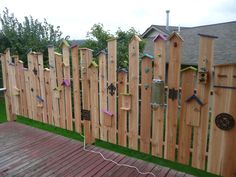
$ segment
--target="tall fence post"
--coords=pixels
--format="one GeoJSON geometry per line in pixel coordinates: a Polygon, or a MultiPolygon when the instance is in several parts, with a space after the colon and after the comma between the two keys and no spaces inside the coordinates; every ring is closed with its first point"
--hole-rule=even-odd
{"type": "Polygon", "coordinates": [[[116,39],[112,39],[108,40],[108,82],[108,88],[110,88],[108,94],[108,109],[113,115],[111,119],[111,126],[108,131],[108,140],[111,144],[112,143],[116,144],[116,137],[117,117],[117,90],[116,92],[117,85],[116,87],[117,75],[116,71],[117,69],[117,43],[116,39]]]}
{"type": "MultiPolygon", "coordinates": [[[[92,50],[86,48],[82,48],[81,50],[80,48],[80,53],[81,61],[80,59],[81,65],[81,70],[82,88],[82,93],[83,109],[87,111],[90,111],[91,109],[91,104],[90,97],[91,99],[89,83],[90,75],[89,69],[88,67],[92,60],[92,50]]],[[[88,120],[84,119],[84,125],[85,143],[88,144],[89,144],[93,142],[93,139],[91,129],[91,120],[88,120]]]]}
{"type": "Polygon", "coordinates": [[[81,127],[81,103],[80,96],[81,98],[80,89],[80,70],[78,49],[78,48],[77,44],[76,46],[72,46],[72,66],[73,80],[73,84],[74,108],[75,127],[76,132],[80,133],[82,132],[81,127]]]}
{"type": "MultiPolygon", "coordinates": [[[[163,155],[163,144],[164,124],[164,109],[165,109],[164,105],[162,105],[158,107],[157,110],[153,110],[153,114],[152,141],[152,155],[160,157],[164,156],[163,155]]],[[[158,34],[155,38],[154,41],[154,66],[153,71],[154,79],[159,79],[165,82],[165,77],[166,57],[166,49],[165,51],[166,45],[166,38],[163,36],[158,34]]]]}
{"type": "Polygon", "coordinates": [[[166,159],[174,161],[175,159],[176,138],[177,127],[178,111],[178,93],[180,77],[180,74],[181,56],[183,39],[180,37],[178,33],[174,32],[169,38],[170,42],[170,58],[168,70],[168,89],[169,87],[168,94],[168,103],[166,121],[166,126],[165,153],[165,157],[166,159]]]}
{"type": "Polygon", "coordinates": [[[72,131],[73,130],[72,117],[72,108],[71,85],[70,68],[70,52],[69,47],[70,47],[66,40],[63,40],[62,47],[63,62],[64,68],[64,78],[63,83],[59,83],[65,87],[65,107],[66,123],[66,127],[67,129],[72,131]],[[68,83],[70,84],[66,84],[66,82],[68,83]]]}
{"type": "Polygon", "coordinates": [[[136,150],[138,150],[138,135],[139,111],[139,63],[139,42],[142,40],[137,36],[135,35],[131,40],[129,44],[129,92],[131,95],[131,109],[129,113],[129,148],[136,150]]]}
{"type": "Polygon", "coordinates": [[[207,138],[208,131],[209,113],[209,102],[210,88],[212,80],[212,72],[213,58],[214,36],[212,36],[200,35],[199,54],[199,58],[198,65],[199,69],[198,73],[197,91],[197,95],[204,105],[201,108],[200,115],[199,113],[200,119],[200,123],[199,127],[194,127],[193,147],[192,166],[196,168],[203,169],[205,169],[205,160],[206,156],[207,138]],[[200,74],[201,72],[205,73],[207,76],[207,80],[203,81],[200,74]]]}
{"type": "Polygon", "coordinates": [[[234,177],[236,173],[236,156],[235,152],[236,146],[236,128],[233,124],[233,122],[236,122],[236,111],[235,107],[236,103],[235,99],[236,97],[236,64],[229,64],[227,65],[219,65],[215,66],[214,80],[213,97],[213,105],[211,121],[211,128],[209,145],[208,166],[208,171],[217,174],[221,175],[225,177],[234,177]]]}
{"type": "Polygon", "coordinates": [[[5,102],[6,108],[7,120],[10,121],[16,120],[15,119],[16,117],[13,111],[11,96],[11,92],[10,85],[9,75],[8,66],[6,66],[10,63],[7,63],[6,54],[1,54],[2,73],[3,79],[3,85],[6,89],[4,96],[5,96],[5,102]]]}

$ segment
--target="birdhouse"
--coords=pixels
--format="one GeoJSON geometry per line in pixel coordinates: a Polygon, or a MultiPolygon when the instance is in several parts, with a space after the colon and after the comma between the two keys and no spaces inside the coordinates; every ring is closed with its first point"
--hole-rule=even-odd
{"type": "Polygon", "coordinates": [[[187,105],[186,106],[186,119],[187,117],[186,121],[187,125],[194,126],[198,127],[200,124],[200,117],[201,107],[203,106],[203,102],[194,94],[185,101],[187,105]]]}
{"type": "Polygon", "coordinates": [[[101,111],[102,111],[104,115],[104,119],[103,122],[104,126],[111,127],[112,127],[112,121],[113,113],[110,112],[106,110],[102,109],[101,111]]]}
{"type": "Polygon", "coordinates": [[[121,93],[122,105],[120,109],[122,110],[129,111],[131,110],[131,94],[125,93],[121,93]]]}
{"type": "Polygon", "coordinates": [[[208,77],[208,72],[205,68],[201,68],[198,72],[198,79],[199,83],[206,84],[207,83],[209,78],[208,79],[209,75],[208,77]]]}

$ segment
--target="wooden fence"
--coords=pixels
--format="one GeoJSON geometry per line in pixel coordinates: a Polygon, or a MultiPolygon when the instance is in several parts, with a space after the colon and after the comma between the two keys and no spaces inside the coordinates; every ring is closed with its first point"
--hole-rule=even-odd
{"type": "Polygon", "coordinates": [[[8,119],[13,121],[16,115],[20,115],[52,125],[85,134],[85,143],[92,143],[95,139],[99,139],[126,147],[159,157],[189,165],[210,172],[226,176],[235,176],[236,172],[236,129],[234,125],[236,117],[236,100],[236,64],[213,66],[213,59],[214,37],[200,34],[198,71],[192,67],[186,68],[181,71],[181,53],[184,40],[177,33],[173,33],[167,41],[163,36],[159,35],[154,39],[154,57],[145,54],[140,60],[139,47],[140,40],[138,36],[133,37],[129,44],[129,70],[117,68],[117,41],[113,39],[108,41],[108,55],[102,50],[98,56],[98,64],[92,60],[92,50],[75,46],[70,47],[66,41],[61,42],[62,54],[56,53],[52,45],[48,48],[49,58],[49,68],[43,68],[43,57],[41,53],[33,52],[28,53],[28,68],[24,68],[23,64],[17,56],[11,56],[9,49],[1,56],[4,84],[7,89],[5,95],[8,119]],[[165,78],[166,48],[167,42],[169,47],[168,78],[165,78]],[[168,80],[164,88],[164,80],[168,80]]]}

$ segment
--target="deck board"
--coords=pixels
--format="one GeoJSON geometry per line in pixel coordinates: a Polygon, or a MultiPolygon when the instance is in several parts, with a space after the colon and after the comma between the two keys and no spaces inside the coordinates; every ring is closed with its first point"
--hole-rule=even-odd
{"type": "MultiPolygon", "coordinates": [[[[104,177],[109,176],[135,177],[137,176],[141,177],[146,176],[150,177],[153,175],[143,175],[138,173],[135,169],[122,166],[118,166],[114,163],[110,161],[106,161],[98,154],[86,151],[83,148],[83,143],[51,133],[14,122],[9,122],[7,123],[0,124],[0,177],[21,176],[29,177],[34,176],[52,177],[53,176],[79,176],[89,177],[93,176],[97,177],[102,176],[104,177]]],[[[159,166],[155,164],[146,162],[132,158],[93,146],[86,146],[86,149],[97,151],[102,153],[106,159],[108,158],[120,164],[124,163],[129,165],[133,165],[139,168],[140,171],[145,172],[150,171],[159,177],[164,176],[172,177],[177,176],[188,176],[187,174],[175,171],[168,168],[159,166]]]]}

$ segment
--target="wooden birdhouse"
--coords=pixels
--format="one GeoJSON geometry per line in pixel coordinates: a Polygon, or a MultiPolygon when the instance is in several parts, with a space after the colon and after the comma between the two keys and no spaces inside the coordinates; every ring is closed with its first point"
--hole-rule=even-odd
{"type": "Polygon", "coordinates": [[[112,127],[112,123],[113,113],[110,112],[106,110],[102,109],[101,111],[102,111],[104,115],[104,119],[103,122],[104,126],[111,127],[112,127]]]}
{"type": "Polygon", "coordinates": [[[201,68],[198,72],[198,79],[199,83],[206,84],[207,83],[209,79],[208,72],[205,68],[201,68]]]}
{"type": "Polygon", "coordinates": [[[131,94],[125,93],[121,93],[122,105],[120,109],[122,110],[129,111],[131,110],[131,94]]]}
{"type": "Polygon", "coordinates": [[[198,127],[200,124],[200,119],[201,107],[203,106],[203,102],[194,94],[185,101],[187,105],[186,106],[186,117],[187,117],[186,121],[187,125],[194,126],[198,127]]]}

